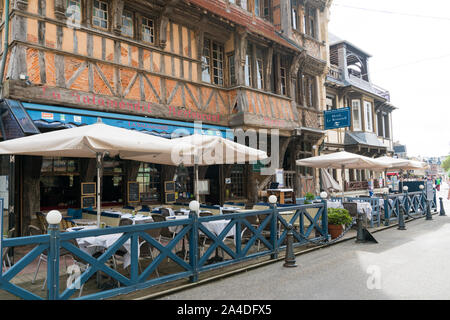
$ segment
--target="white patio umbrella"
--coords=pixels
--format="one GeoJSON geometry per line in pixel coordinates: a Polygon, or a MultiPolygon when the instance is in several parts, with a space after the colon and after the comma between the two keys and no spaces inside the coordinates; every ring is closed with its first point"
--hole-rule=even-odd
{"type": "Polygon", "coordinates": [[[383,156],[375,159],[378,160],[392,164],[391,165],[390,169],[401,169],[406,170],[421,169],[426,167],[427,165],[426,163],[418,161],[405,159],[388,157],[389,156],[383,156]]]}
{"type": "MultiPolygon", "coordinates": [[[[391,165],[390,169],[407,170],[421,169],[426,167],[428,165],[424,162],[422,162],[413,160],[397,158],[387,157],[389,156],[383,156],[375,159],[378,160],[386,162],[391,164],[391,165]]],[[[387,178],[387,169],[385,169],[384,172],[385,178],[385,182],[387,178]]],[[[400,181],[403,181],[402,177],[400,181]]]]}
{"type": "Polygon", "coordinates": [[[134,154],[130,151],[123,154],[124,159],[136,160],[137,161],[161,163],[171,165],[178,165],[182,164],[186,166],[194,166],[195,178],[195,192],[196,200],[199,201],[198,186],[198,165],[204,165],[227,164],[242,163],[266,159],[268,157],[266,152],[240,144],[218,136],[214,136],[196,134],[188,136],[166,140],[172,151],[171,155],[165,154],[152,154],[148,155],[142,154],[134,154]]]}
{"type": "Polygon", "coordinates": [[[333,177],[331,175],[326,169],[322,168],[320,169],[321,171],[322,183],[325,190],[330,191],[342,191],[342,188],[337,181],[335,181],[333,177]]]}
{"type": "Polygon", "coordinates": [[[296,160],[296,164],[300,166],[304,166],[316,168],[330,168],[341,169],[342,173],[342,192],[344,197],[344,169],[383,169],[391,167],[389,163],[360,155],[351,153],[344,151],[340,151],[342,152],[338,152],[304,159],[296,160]]]}
{"type": "Polygon", "coordinates": [[[164,138],[146,134],[140,132],[107,125],[99,122],[95,124],[49,132],[6,141],[0,143],[0,154],[40,156],[59,157],[70,157],[93,158],[97,158],[97,223],[100,227],[101,202],[100,198],[101,168],[101,159],[106,154],[112,157],[117,155],[121,156],[122,152],[133,152],[136,154],[142,153],[147,155],[154,154],[171,154],[170,146],[164,138]]]}

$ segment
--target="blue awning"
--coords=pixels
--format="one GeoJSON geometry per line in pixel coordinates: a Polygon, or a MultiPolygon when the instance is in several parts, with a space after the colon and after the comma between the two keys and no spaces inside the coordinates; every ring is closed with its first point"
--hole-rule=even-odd
{"type": "Polygon", "coordinates": [[[50,129],[52,128],[56,129],[69,128],[82,125],[87,125],[96,123],[99,117],[105,124],[118,127],[142,131],[146,133],[169,138],[176,136],[192,135],[194,133],[206,135],[216,135],[224,138],[233,139],[234,135],[232,129],[226,127],[202,124],[201,127],[192,122],[177,121],[140,116],[136,116],[114,113],[64,107],[56,106],[44,105],[22,102],[22,104],[33,121],[38,128],[50,129]]]}

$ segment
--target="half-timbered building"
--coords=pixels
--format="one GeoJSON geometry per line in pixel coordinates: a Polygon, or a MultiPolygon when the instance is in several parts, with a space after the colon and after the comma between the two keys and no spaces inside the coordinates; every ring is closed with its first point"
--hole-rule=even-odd
{"type": "MultiPolygon", "coordinates": [[[[105,123],[131,129],[144,130],[167,137],[180,128],[194,134],[195,122],[202,122],[202,134],[218,134],[225,137],[228,129],[277,129],[280,143],[279,167],[284,169],[285,185],[294,189],[298,197],[318,187],[314,171],[295,167],[295,159],[316,155],[324,137],[320,114],[326,103],[324,84],[327,71],[328,12],[331,0],[27,0],[9,0],[9,12],[5,12],[6,0],[0,2],[2,53],[6,56],[1,92],[4,99],[2,115],[2,139],[18,138],[31,132],[20,123],[20,112],[41,132],[94,123],[100,118],[105,123]],[[9,26],[5,23],[9,13],[9,26]]],[[[88,159],[65,159],[16,156],[14,168],[14,194],[7,196],[21,226],[27,225],[33,212],[55,208],[80,207],[80,183],[95,180],[95,161],[88,159]]],[[[180,200],[191,198],[193,190],[191,169],[111,159],[105,159],[103,198],[105,205],[126,204],[127,181],[139,181],[142,200],[152,203],[164,203],[164,182],[176,178],[181,188],[177,195],[180,200]]],[[[200,167],[200,179],[210,179],[211,191],[202,200],[210,204],[222,203],[228,200],[257,201],[274,177],[261,175],[257,165],[232,165],[200,167]],[[230,184],[223,183],[228,177],[230,184]]],[[[2,158],[1,175],[10,176],[9,158],[2,158]]]]}

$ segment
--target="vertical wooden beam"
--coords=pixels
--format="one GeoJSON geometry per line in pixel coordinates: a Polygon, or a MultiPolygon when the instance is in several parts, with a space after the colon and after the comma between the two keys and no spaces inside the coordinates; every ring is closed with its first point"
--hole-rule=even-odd
{"type": "Polygon", "coordinates": [[[122,22],[122,18],[124,7],[124,1],[122,0],[113,0],[112,3],[112,11],[111,9],[112,15],[112,31],[117,35],[121,35],[122,22]]]}
{"type": "Polygon", "coordinates": [[[238,27],[237,32],[235,37],[236,41],[235,45],[236,49],[235,60],[235,67],[237,80],[237,84],[243,86],[245,85],[245,69],[247,49],[247,34],[246,29],[238,27]]]}
{"type": "Polygon", "coordinates": [[[271,78],[273,66],[273,47],[269,47],[267,50],[267,54],[265,58],[265,67],[266,65],[265,72],[265,87],[266,91],[271,91],[271,78]]]}

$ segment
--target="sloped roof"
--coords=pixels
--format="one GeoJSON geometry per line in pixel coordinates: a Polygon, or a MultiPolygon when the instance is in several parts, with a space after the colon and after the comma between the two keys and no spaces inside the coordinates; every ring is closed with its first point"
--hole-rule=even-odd
{"type": "Polygon", "coordinates": [[[234,5],[227,5],[224,1],[216,0],[184,0],[187,2],[203,8],[238,25],[245,27],[252,33],[257,34],[293,50],[298,51],[302,49],[290,43],[279,34],[271,23],[257,17],[253,17],[251,13],[245,12],[245,10],[234,5]]]}
{"type": "Polygon", "coordinates": [[[371,146],[380,147],[386,147],[380,142],[375,134],[371,132],[357,132],[347,131],[345,135],[344,141],[344,145],[353,145],[358,144],[371,146]]]}

